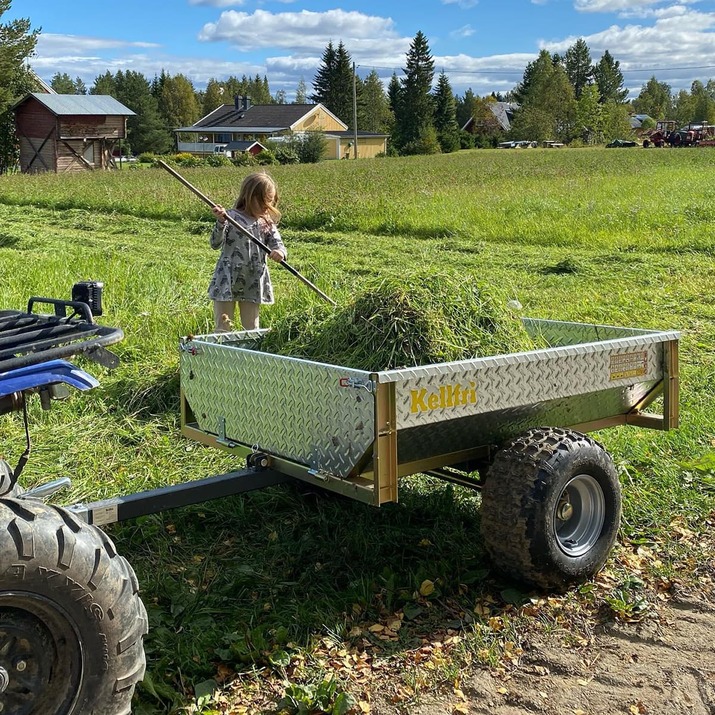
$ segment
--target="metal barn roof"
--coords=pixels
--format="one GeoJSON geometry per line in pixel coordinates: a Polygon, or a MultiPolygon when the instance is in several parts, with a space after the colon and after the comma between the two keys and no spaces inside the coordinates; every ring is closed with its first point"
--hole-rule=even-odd
{"type": "Polygon", "coordinates": [[[31,96],[48,108],[51,112],[58,116],[67,115],[113,115],[132,116],[136,114],[110,95],[77,95],[33,93],[16,104],[16,107],[31,96]]]}

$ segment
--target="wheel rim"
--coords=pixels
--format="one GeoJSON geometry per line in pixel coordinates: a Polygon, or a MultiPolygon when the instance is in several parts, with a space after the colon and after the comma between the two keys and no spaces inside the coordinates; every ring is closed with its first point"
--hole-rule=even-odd
{"type": "Polygon", "coordinates": [[[64,610],[47,598],[33,593],[0,593],[0,670],[6,674],[4,691],[0,692],[0,712],[16,715],[68,715],[72,712],[82,684],[83,652],[76,625],[64,610]]]}
{"type": "Polygon", "coordinates": [[[560,549],[567,555],[574,558],[582,556],[593,548],[601,535],[605,519],[605,498],[602,487],[592,475],[582,474],[574,477],[566,484],[559,497],[554,515],[554,530],[560,549]]]}

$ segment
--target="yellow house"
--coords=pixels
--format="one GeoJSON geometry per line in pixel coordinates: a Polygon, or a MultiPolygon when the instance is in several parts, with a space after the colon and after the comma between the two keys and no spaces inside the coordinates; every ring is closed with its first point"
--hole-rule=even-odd
{"type": "MultiPolygon", "coordinates": [[[[348,126],[321,104],[285,104],[251,105],[247,97],[236,97],[233,105],[223,105],[201,119],[193,125],[176,129],[178,151],[203,156],[214,153],[224,153],[227,143],[239,141],[251,141],[264,142],[270,139],[274,140],[311,131],[321,131],[325,133],[327,144],[325,159],[355,158],[355,132],[348,130],[348,126]]],[[[387,135],[357,132],[357,158],[371,158],[386,150],[387,135]]]]}

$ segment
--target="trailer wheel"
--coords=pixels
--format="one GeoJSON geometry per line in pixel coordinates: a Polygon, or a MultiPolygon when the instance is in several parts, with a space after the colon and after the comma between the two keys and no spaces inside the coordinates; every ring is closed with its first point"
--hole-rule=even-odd
{"type": "Polygon", "coordinates": [[[621,492],[616,470],[606,450],[592,438],[572,430],[553,428],[534,428],[518,437],[497,453],[482,492],[482,533],[488,553],[497,566],[511,577],[542,588],[563,588],[590,578],[604,565],[617,536],[621,513],[621,492]]]}
{"type": "Polygon", "coordinates": [[[16,715],[129,715],[135,684],[143,678],[145,667],[143,637],[147,631],[146,611],[138,595],[138,581],[128,562],[117,553],[110,538],[97,528],[81,521],[69,512],[34,500],[18,500],[1,498],[0,503],[0,703],[2,711],[16,715]]]}

